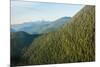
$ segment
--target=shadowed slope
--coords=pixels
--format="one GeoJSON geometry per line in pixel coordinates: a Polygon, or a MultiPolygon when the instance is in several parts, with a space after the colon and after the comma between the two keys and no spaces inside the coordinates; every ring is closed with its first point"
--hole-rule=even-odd
{"type": "Polygon", "coordinates": [[[20,61],[21,63],[21,59],[20,59],[23,53],[23,49],[24,49],[29,46],[34,39],[40,35],[38,34],[31,35],[25,32],[21,31],[19,32],[15,32],[11,33],[11,64],[13,65],[17,65],[20,61]]]}

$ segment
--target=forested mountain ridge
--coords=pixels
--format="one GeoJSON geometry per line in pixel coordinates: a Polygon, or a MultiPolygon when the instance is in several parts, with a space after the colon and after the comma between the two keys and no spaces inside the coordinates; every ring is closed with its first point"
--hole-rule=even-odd
{"type": "Polygon", "coordinates": [[[80,62],[84,62],[95,61],[95,6],[92,5],[92,6],[87,5],[82,9],[74,16],[68,21],[65,22],[68,22],[64,24],[61,28],[56,31],[44,33],[42,34],[33,34],[31,35],[23,31],[15,32],[11,32],[11,64],[12,66],[21,65],[29,65],[46,64],[63,63],[80,62]]]}
{"type": "Polygon", "coordinates": [[[75,15],[69,22],[70,23],[65,24],[59,31],[54,32],[50,32],[46,34],[44,34],[41,36],[35,39],[32,43],[29,48],[25,49],[25,52],[23,56],[22,55],[22,59],[24,59],[24,64],[45,64],[58,63],[62,63],[79,62],[83,62],[94,61],[95,59],[95,6],[90,6],[88,5],[86,6],[75,15]]]}

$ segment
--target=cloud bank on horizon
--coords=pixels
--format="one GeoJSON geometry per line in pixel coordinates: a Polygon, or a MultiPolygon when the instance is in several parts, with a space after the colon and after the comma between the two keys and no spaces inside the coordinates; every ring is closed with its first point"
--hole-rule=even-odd
{"type": "Polygon", "coordinates": [[[78,11],[84,7],[84,5],[79,5],[69,4],[65,4],[51,3],[47,3],[35,2],[31,2],[17,1],[11,1],[11,24],[21,24],[21,23],[34,21],[41,20],[52,21],[62,17],[69,16],[71,17],[77,13],[78,11]]]}

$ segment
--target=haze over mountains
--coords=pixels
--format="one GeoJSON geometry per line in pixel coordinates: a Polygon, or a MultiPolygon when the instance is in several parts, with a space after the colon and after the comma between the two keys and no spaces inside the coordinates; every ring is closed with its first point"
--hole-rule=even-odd
{"type": "Polygon", "coordinates": [[[15,29],[16,26],[14,26],[11,32],[11,64],[12,66],[27,65],[31,65],[48,64],[53,64],[64,63],[81,62],[88,62],[95,61],[95,6],[86,5],[82,10],[81,10],[74,16],[69,20],[65,18],[64,19],[62,18],[55,21],[51,23],[50,24],[46,22],[47,23],[39,23],[39,26],[37,23],[35,24],[33,23],[28,25],[26,22],[25,26],[23,23],[22,26],[18,25],[18,30],[17,28],[15,29]],[[16,32],[12,32],[13,30],[18,31],[16,32]],[[32,29],[29,31],[27,30],[32,29]],[[34,24],[34,26],[30,26],[33,25],[34,24]],[[27,26],[29,27],[26,27],[27,26]]]}
{"type": "Polygon", "coordinates": [[[48,32],[53,31],[55,31],[61,27],[66,23],[68,23],[65,21],[67,21],[72,17],[64,17],[60,18],[54,21],[38,21],[32,22],[28,22],[21,24],[19,24],[11,25],[11,32],[15,32],[22,31],[26,32],[30,34],[39,34],[48,32]]]}

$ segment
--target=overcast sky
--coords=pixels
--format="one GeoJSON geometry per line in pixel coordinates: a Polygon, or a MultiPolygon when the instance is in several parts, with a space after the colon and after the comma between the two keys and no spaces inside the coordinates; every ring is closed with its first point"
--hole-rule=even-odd
{"type": "Polygon", "coordinates": [[[71,17],[77,13],[78,11],[84,7],[84,5],[79,5],[65,4],[51,3],[45,3],[35,2],[31,2],[17,1],[12,1],[11,4],[11,24],[21,24],[21,23],[34,21],[41,20],[52,21],[58,19],[58,18],[68,16],[68,17],[71,16],[71,17]]]}

